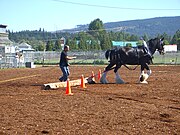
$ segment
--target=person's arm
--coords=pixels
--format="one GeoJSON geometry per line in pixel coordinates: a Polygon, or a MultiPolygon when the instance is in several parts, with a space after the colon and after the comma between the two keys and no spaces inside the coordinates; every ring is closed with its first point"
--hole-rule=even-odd
{"type": "Polygon", "coordinates": [[[66,59],[69,60],[75,59],[77,57],[74,57],[66,56],[66,59]]]}

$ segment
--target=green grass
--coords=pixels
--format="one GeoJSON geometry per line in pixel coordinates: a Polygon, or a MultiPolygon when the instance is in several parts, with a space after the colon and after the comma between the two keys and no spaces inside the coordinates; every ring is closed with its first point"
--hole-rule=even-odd
{"type": "MultiPolygon", "coordinates": [[[[179,55],[175,54],[168,54],[162,55],[156,54],[155,56],[154,54],[153,63],[156,64],[180,64],[180,59],[179,55]]],[[[70,60],[69,63],[73,65],[74,64],[81,64],[79,65],[83,64],[98,65],[105,65],[105,64],[107,65],[108,64],[108,60],[104,59],[73,59],[75,60],[70,60]]],[[[44,60],[44,64],[47,65],[54,65],[59,63],[59,58],[55,58],[57,59],[49,59],[44,60]]],[[[36,61],[33,63],[38,64],[43,64],[43,61],[36,61]]]]}
{"type": "MultiPolygon", "coordinates": [[[[70,60],[69,63],[72,64],[92,64],[101,65],[108,64],[108,61],[104,59],[99,60],[89,59],[73,59],[75,60],[70,60]]],[[[59,63],[59,59],[53,59],[49,60],[44,60],[44,64],[50,65],[50,64],[54,65],[59,63]]],[[[43,61],[37,61],[33,62],[36,64],[43,64],[43,61]]]]}
{"type": "Polygon", "coordinates": [[[158,55],[160,56],[155,56],[153,60],[153,63],[158,64],[180,64],[180,57],[173,55],[175,56],[167,56],[163,55],[165,56],[160,55],[162,56],[158,55]]]}

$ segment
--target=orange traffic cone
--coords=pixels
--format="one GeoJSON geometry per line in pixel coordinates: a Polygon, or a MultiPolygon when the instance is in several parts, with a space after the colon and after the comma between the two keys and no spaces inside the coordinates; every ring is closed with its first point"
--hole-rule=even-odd
{"type": "Polygon", "coordinates": [[[99,68],[98,76],[98,80],[100,80],[101,76],[101,70],[99,68]]]}
{"type": "Polygon", "coordinates": [[[82,74],[81,79],[81,86],[80,84],[81,88],[87,88],[85,85],[84,76],[82,74]]]}
{"type": "Polygon", "coordinates": [[[91,76],[93,81],[95,82],[95,76],[93,70],[92,72],[92,76],[91,76]]]}
{"type": "Polygon", "coordinates": [[[71,93],[71,88],[70,83],[68,78],[67,82],[66,91],[66,95],[73,95],[72,91],[71,93]]]}

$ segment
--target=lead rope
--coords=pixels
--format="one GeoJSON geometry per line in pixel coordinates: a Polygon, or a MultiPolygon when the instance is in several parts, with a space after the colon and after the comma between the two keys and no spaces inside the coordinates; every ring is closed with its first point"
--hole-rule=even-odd
{"type": "Polygon", "coordinates": [[[125,63],[124,65],[125,67],[130,70],[136,70],[136,68],[140,65],[137,65],[133,68],[129,68],[125,63]]]}

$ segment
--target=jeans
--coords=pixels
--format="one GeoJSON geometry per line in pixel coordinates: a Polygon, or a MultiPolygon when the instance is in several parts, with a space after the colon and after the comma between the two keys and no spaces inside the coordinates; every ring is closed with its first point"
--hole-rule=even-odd
{"type": "Polygon", "coordinates": [[[62,70],[63,76],[58,79],[62,82],[63,81],[67,81],[68,77],[70,74],[69,67],[67,66],[60,66],[61,70],[62,70]]]}

